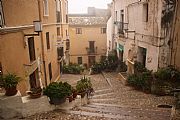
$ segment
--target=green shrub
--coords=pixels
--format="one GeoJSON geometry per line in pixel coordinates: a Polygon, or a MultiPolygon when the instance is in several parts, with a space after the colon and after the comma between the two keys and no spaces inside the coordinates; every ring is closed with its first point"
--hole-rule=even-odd
{"type": "Polygon", "coordinates": [[[92,88],[92,84],[91,83],[90,78],[88,78],[84,76],[85,77],[81,78],[81,80],[77,82],[76,89],[79,93],[84,92],[92,88]]]}
{"type": "Polygon", "coordinates": [[[142,73],[142,72],[146,72],[147,71],[147,67],[146,69],[143,64],[139,62],[135,61],[134,67],[135,71],[135,74],[142,73]]]}
{"type": "Polygon", "coordinates": [[[18,76],[14,74],[8,73],[8,74],[1,76],[0,80],[1,78],[1,87],[8,88],[16,87],[20,80],[20,76],[19,78],[18,76]]]}
{"type": "Polygon", "coordinates": [[[54,83],[51,83],[45,88],[43,92],[44,92],[44,95],[46,95],[51,98],[64,98],[70,95],[71,93],[72,95],[71,87],[72,86],[67,83],[65,83],[59,82],[61,83],[56,82],[52,82],[54,83]]]}
{"type": "Polygon", "coordinates": [[[165,81],[163,80],[168,81],[176,82],[180,80],[180,72],[178,70],[171,66],[167,67],[159,69],[158,70],[158,71],[154,73],[155,78],[158,80],[165,81]]]}
{"type": "Polygon", "coordinates": [[[72,63],[68,65],[64,65],[63,68],[63,73],[72,74],[79,74],[84,71],[84,67],[80,65],[76,64],[72,64],[72,63]]]}
{"type": "Polygon", "coordinates": [[[126,72],[127,70],[127,64],[126,66],[125,62],[119,61],[118,66],[118,72],[126,72]]]}
{"type": "Polygon", "coordinates": [[[150,90],[151,86],[151,80],[153,79],[152,76],[151,71],[146,71],[148,72],[144,72],[140,74],[135,74],[128,76],[127,83],[128,81],[128,84],[142,90],[146,90],[144,91],[149,90],[150,90]]]}

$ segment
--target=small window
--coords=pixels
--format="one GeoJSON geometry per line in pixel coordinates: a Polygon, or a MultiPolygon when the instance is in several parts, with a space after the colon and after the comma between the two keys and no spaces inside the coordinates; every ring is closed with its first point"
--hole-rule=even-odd
{"type": "Polygon", "coordinates": [[[35,54],[34,40],[34,37],[30,37],[29,39],[28,37],[28,41],[29,55],[30,61],[32,62],[36,59],[35,54]]]}
{"type": "Polygon", "coordinates": [[[101,34],[106,34],[106,28],[101,28],[101,34]]]}
{"type": "Polygon", "coordinates": [[[70,22],[68,20],[68,15],[66,13],[66,23],[70,22]]]}
{"type": "Polygon", "coordinates": [[[82,57],[78,57],[78,64],[82,64],[82,57]]]}
{"type": "Polygon", "coordinates": [[[66,36],[68,36],[68,30],[66,28],[66,36]]]}
{"type": "Polygon", "coordinates": [[[60,27],[57,27],[57,36],[60,36],[60,27]]]}
{"type": "Polygon", "coordinates": [[[49,16],[49,9],[48,4],[48,0],[45,0],[43,1],[44,5],[44,16],[49,16]]]}
{"type": "Polygon", "coordinates": [[[76,34],[82,34],[82,28],[76,28],[76,34]]]}
{"type": "Polygon", "coordinates": [[[50,49],[50,43],[49,36],[49,32],[46,32],[46,37],[47,49],[50,49]]]}
{"type": "Polygon", "coordinates": [[[3,74],[2,65],[0,61],[0,76],[3,74]]]}
{"type": "Polygon", "coordinates": [[[49,78],[51,82],[52,76],[52,67],[50,62],[48,65],[49,74],[49,78]]]}
{"type": "Polygon", "coordinates": [[[143,4],[143,20],[144,22],[148,22],[148,17],[149,12],[148,8],[149,10],[148,3],[144,3],[146,4],[143,4]]]}

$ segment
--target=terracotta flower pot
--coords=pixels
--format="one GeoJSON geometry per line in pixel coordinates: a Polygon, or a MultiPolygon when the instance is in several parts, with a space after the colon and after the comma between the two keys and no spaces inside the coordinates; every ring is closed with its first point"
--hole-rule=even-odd
{"type": "Polygon", "coordinates": [[[30,97],[33,99],[41,97],[41,92],[39,93],[34,93],[30,94],[30,97]]]}
{"type": "Polygon", "coordinates": [[[73,98],[75,99],[77,97],[78,93],[77,92],[73,92],[73,98]]]}
{"type": "Polygon", "coordinates": [[[69,102],[72,102],[73,100],[73,95],[69,95],[71,96],[68,96],[69,102]]]}
{"type": "Polygon", "coordinates": [[[51,97],[50,100],[50,104],[58,105],[64,103],[66,101],[66,97],[64,98],[55,98],[51,97]]]}
{"type": "Polygon", "coordinates": [[[10,88],[5,88],[6,92],[5,93],[6,96],[12,96],[17,94],[17,90],[16,87],[12,87],[10,88]]]}

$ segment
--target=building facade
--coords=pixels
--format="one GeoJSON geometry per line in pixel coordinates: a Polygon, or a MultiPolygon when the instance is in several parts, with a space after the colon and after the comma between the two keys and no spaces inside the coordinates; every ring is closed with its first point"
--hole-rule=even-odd
{"type": "MultiPolygon", "coordinates": [[[[1,74],[13,73],[21,77],[21,81],[18,86],[18,91],[19,89],[22,95],[26,95],[26,91],[30,90],[32,88],[42,86],[40,87],[45,87],[51,82],[58,80],[60,77],[60,66],[58,50],[58,43],[61,35],[61,38],[65,37],[61,34],[65,34],[67,28],[67,32],[68,30],[67,23],[64,24],[62,21],[65,21],[67,16],[67,0],[58,0],[54,1],[48,0],[15,0],[11,1],[1,0],[0,3],[0,11],[1,13],[0,20],[0,68],[1,74]],[[39,21],[41,22],[40,28],[42,27],[42,32],[36,32],[35,29],[36,25],[32,22],[39,21]]],[[[65,46],[63,42],[61,46],[65,46]]]]}
{"type": "MultiPolygon", "coordinates": [[[[98,14],[97,10],[93,9],[92,12],[89,8],[88,13],[88,14],[81,15],[83,14],[71,15],[69,17],[69,21],[70,37],[71,41],[70,48],[70,62],[73,63],[82,64],[86,66],[87,67],[91,67],[95,62],[99,62],[101,58],[101,56],[105,56],[106,54],[106,30],[107,15],[106,12],[102,15],[98,14]]],[[[99,11],[102,13],[102,10],[99,11]]]]}
{"type": "MultiPolygon", "coordinates": [[[[112,18],[111,23],[113,23],[114,24],[109,24],[113,29],[113,34],[111,33],[107,33],[112,35],[113,36],[111,41],[114,41],[114,49],[117,50],[117,54],[120,60],[125,61],[129,64],[133,64],[134,60],[140,62],[146,67],[150,70],[156,71],[158,68],[163,67],[169,65],[169,58],[170,52],[168,43],[170,35],[169,29],[168,29],[171,25],[171,21],[168,21],[164,19],[167,14],[166,14],[169,9],[172,5],[167,1],[158,0],[154,1],[142,0],[113,0],[112,5],[111,3],[112,11],[112,18]]],[[[172,6],[172,10],[174,9],[172,6]]]]}
{"type": "Polygon", "coordinates": [[[170,41],[171,57],[170,55],[171,60],[171,62],[170,60],[171,65],[175,66],[179,71],[180,69],[180,53],[179,55],[180,49],[180,1],[177,1],[176,6],[174,18],[173,25],[171,32],[172,32],[170,41]]]}

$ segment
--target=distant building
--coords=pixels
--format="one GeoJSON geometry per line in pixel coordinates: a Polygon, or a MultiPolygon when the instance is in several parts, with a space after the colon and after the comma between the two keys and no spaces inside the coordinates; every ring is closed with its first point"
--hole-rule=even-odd
{"type": "Polygon", "coordinates": [[[19,76],[22,80],[18,86],[18,91],[19,89],[22,95],[26,95],[26,91],[30,90],[30,88],[40,87],[38,86],[45,87],[51,82],[58,80],[60,77],[60,66],[61,59],[64,55],[68,57],[64,52],[67,52],[63,49],[67,49],[65,42],[69,41],[67,37],[68,35],[68,21],[67,4],[68,4],[67,0],[14,0],[11,1],[7,0],[1,0],[0,3],[0,68],[1,74],[14,73],[19,76]],[[42,32],[38,33],[34,31],[34,26],[33,21],[40,21],[42,24],[42,32]]]}
{"type": "MultiPolygon", "coordinates": [[[[95,63],[100,61],[101,57],[106,55],[106,40],[107,42],[106,33],[106,28],[107,18],[107,14],[98,14],[97,10],[94,8],[88,9],[88,14],[75,14],[69,15],[69,30],[71,42],[70,45],[70,62],[72,63],[83,64],[88,67],[89,67],[95,63]]],[[[102,12],[106,13],[107,11],[106,9],[105,12],[103,10],[99,11],[102,12]]]]}
{"type": "Polygon", "coordinates": [[[113,28],[113,32],[108,33],[107,32],[108,36],[112,36],[111,43],[113,47],[117,52],[120,61],[121,60],[127,62],[127,64],[133,64],[134,60],[140,62],[146,67],[150,70],[156,71],[158,68],[167,66],[170,62],[169,55],[170,55],[170,51],[168,42],[170,37],[170,29],[172,20],[167,21],[165,18],[168,11],[173,11],[175,7],[165,0],[148,1],[148,0],[133,1],[131,0],[113,0],[111,5],[112,15],[108,22],[109,26],[107,29],[113,28]]]}

